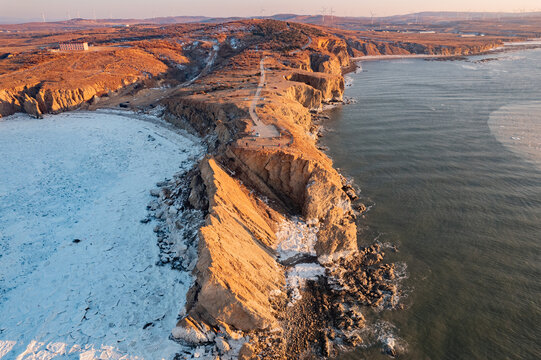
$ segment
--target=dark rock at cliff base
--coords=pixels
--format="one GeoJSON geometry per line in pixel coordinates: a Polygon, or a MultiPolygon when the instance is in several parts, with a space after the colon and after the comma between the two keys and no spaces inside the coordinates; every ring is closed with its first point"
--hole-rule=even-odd
{"type": "Polygon", "coordinates": [[[360,203],[355,203],[353,206],[353,208],[357,211],[361,213],[363,213],[367,211],[367,208],[365,204],[358,202],[360,203]]]}
{"type": "Polygon", "coordinates": [[[40,111],[38,103],[36,99],[32,98],[26,94],[25,94],[23,106],[25,112],[39,119],[43,118],[42,112],[40,111]]]}
{"type": "Polygon", "coordinates": [[[328,357],[332,356],[333,352],[333,344],[332,342],[327,335],[324,335],[322,339],[322,352],[323,356],[328,357]]]}
{"type": "Polygon", "coordinates": [[[94,105],[98,103],[99,101],[99,97],[97,95],[93,95],[91,99],[88,102],[89,104],[94,105]]]}
{"type": "Polygon", "coordinates": [[[359,198],[358,197],[354,189],[351,185],[347,184],[343,187],[344,192],[347,194],[351,201],[354,201],[359,198]]]}

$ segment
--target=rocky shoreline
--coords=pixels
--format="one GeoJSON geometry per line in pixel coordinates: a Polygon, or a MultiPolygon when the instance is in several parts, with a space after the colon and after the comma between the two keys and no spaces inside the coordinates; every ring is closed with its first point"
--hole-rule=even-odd
{"type": "MultiPolygon", "coordinates": [[[[319,258],[302,252],[282,252],[286,256],[278,256],[279,265],[287,275],[300,264],[317,264],[322,266],[322,271],[315,276],[303,278],[294,286],[286,285],[283,291],[271,291],[269,297],[271,306],[279,326],[272,328],[243,331],[224,323],[217,326],[209,326],[182,313],[179,326],[173,330],[173,338],[192,348],[192,351],[177,355],[178,359],[194,358],[249,359],[258,357],[268,359],[307,358],[315,356],[319,358],[333,357],[343,351],[367,344],[367,322],[363,314],[367,306],[380,310],[400,309],[399,275],[395,274],[395,264],[385,264],[381,245],[375,244],[349,253],[319,258]]],[[[190,203],[190,185],[195,175],[193,170],[157,184],[158,188],[150,192],[157,198],[148,205],[149,217],[159,221],[155,231],[160,252],[159,265],[166,265],[182,271],[193,271],[197,257],[196,249],[199,244],[195,231],[204,224],[205,211],[195,209],[190,203]]],[[[314,240],[318,230],[312,223],[300,230],[303,241],[309,238],[306,233],[311,231],[314,240]]],[[[392,356],[397,354],[396,346],[382,343],[382,350],[392,356]]],[[[282,241],[299,234],[286,233],[282,241]]],[[[366,210],[363,204],[357,204],[360,211],[366,210]]]]}
{"type": "MultiPolygon", "coordinates": [[[[259,357],[275,359],[336,356],[339,352],[361,345],[363,336],[360,331],[367,326],[362,313],[362,307],[393,308],[398,306],[399,292],[395,284],[394,265],[382,263],[384,253],[378,245],[358,249],[355,218],[367,208],[361,203],[351,206],[357,197],[352,186],[330,166],[328,159],[316,149],[316,155],[322,159],[312,163],[297,154],[277,149],[250,149],[220,144],[214,144],[208,146],[226,154],[214,155],[203,160],[192,176],[190,196],[184,195],[184,202],[206,213],[206,225],[199,231],[199,262],[194,273],[197,277],[185,312],[173,334],[178,340],[195,346],[197,356],[213,358],[234,358],[249,359],[259,357]],[[277,252],[283,239],[279,239],[280,224],[292,216],[300,216],[307,221],[315,237],[312,250],[283,260],[277,252]],[[217,235],[236,223],[241,223],[259,249],[243,254],[238,253],[225,264],[217,258],[236,253],[234,243],[228,253],[212,253],[215,240],[223,248],[230,239],[241,240],[238,233],[227,238],[217,235]],[[259,261],[268,276],[243,279],[241,284],[223,275],[227,267],[233,264],[236,271],[243,270],[243,255],[250,262],[259,261]],[[298,278],[295,288],[290,285],[291,272],[295,272],[297,267],[311,264],[318,267],[317,274],[298,278]],[[238,300],[243,287],[268,288],[256,298],[238,300]],[[306,206],[306,192],[317,185],[322,186],[315,194],[314,203],[306,206]],[[216,304],[216,292],[222,297],[233,296],[228,302],[216,304]],[[312,174],[303,174],[308,166],[321,173],[314,180],[312,174]],[[207,274],[216,265],[222,267],[222,273],[207,274]],[[272,175],[273,171],[290,178],[287,182],[272,175]],[[242,211],[227,209],[222,214],[222,207],[245,207],[242,211]],[[334,203],[327,209],[321,195],[334,203]],[[218,224],[213,224],[213,212],[219,216],[218,224]],[[235,286],[239,286],[239,293],[231,294],[235,286]],[[225,283],[225,290],[222,284],[217,288],[216,281],[225,283]],[[259,163],[263,159],[265,167],[261,170],[259,163]],[[259,301],[258,305],[250,304],[254,300],[259,301]],[[288,171],[284,173],[284,162],[288,171]]],[[[312,104],[304,109],[311,120],[305,125],[308,131],[317,131],[317,122],[326,116],[317,111],[310,114],[312,104]]],[[[302,77],[290,77],[320,86],[328,86],[328,80],[321,85],[320,77],[303,73],[302,77]]],[[[344,85],[341,73],[332,75],[340,79],[336,104],[342,103],[344,85]]],[[[316,147],[317,135],[301,141],[316,147]]],[[[387,345],[385,351],[393,355],[396,349],[387,345]]],[[[245,247],[253,246],[253,241],[243,239],[245,247]]],[[[225,135],[207,136],[212,142],[225,135]]],[[[310,236],[301,233],[301,241],[307,242],[310,236]]],[[[333,94],[337,91],[322,89],[324,93],[333,94]]],[[[322,108],[324,104],[321,100],[315,108],[322,108]]],[[[305,104],[305,99],[294,99],[305,104]]],[[[246,271],[260,270],[247,267],[246,271]]],[[[170,111],[169,116],[179,118],[170,111]]]]}

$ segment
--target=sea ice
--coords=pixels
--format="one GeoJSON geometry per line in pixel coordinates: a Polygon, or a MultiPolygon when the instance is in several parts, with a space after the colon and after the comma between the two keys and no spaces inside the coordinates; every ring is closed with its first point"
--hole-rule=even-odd
{"type": "Polygon", "coordinates": [[[191,282],[190,274],[156,265],[159,253],[153,228],[156,224],[139,222],[147,216],[146,206],[152,198],[149,191],[159,181],[191,166],[202,149],[197,142],[155,121],[144,121],[117,114],[72,112],[36,120],[21,114],[0,120],[0,359],[168,359],[183,348],[169,338],[191,282]]]}

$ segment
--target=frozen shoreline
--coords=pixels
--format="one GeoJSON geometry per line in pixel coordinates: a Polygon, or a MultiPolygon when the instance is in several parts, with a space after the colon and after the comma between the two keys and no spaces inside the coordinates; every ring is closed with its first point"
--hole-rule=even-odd
{"type": "Polygon", "coordinates": [[[153,223],[144,224],[139,221],[147,216],[146,206],[152,198],[149,192],[157,182],[189,169],[202,150],[200,145],[184,135],[166,128],[157,121],[142,121],[130,114],[71,112],[36,120],[23,115],[15,115],[0,121],[0,153],[3,159],[0,167],[0,359],[119,359],[169,359],[183,348],[168,337],[176,323],[176,316],[183,306],[191,280],[191,274],[174,270],[169,265],[156,266],[159,254],[153,223]]]}

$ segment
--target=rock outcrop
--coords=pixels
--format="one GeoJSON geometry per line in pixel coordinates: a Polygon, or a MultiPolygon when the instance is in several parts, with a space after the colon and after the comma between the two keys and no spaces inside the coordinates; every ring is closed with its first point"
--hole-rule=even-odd
{"type": "MultiPolygon", "coordinates": [[[[262,210],[261,204],[257,204],[239,182],[230,177],[213,158],[207,158],[200,165],[200,175],[204,183],[208,200],[208,213],[205,224],[199,231],[199,258],[195,269],[196,283],[191,289],[187,302],[186,313],[188,318],[214,327],[225,324],[244,331],[266,328],[277,325],[269,299],[269,294],[273,291],[283,289],[285,282],[284,274],[274,257],[273,250],[276,245],[276,236],[271,226],[281,217],[276,213],[274,220],[269,217],[269,212],[262,210]]],[[[182,320],[179,327],[190,323],[186,320],[182,320]]],[[[179,332],[178,336],[185,335],[179,332]]]]}
{"type": "Polygon", "coordinates": [[[323,94],[320,90],[313,87],[307,84],[301,83],[296,83],[287,87],[283,94],[289,99],[297,102],[305,108],[312,109],[316,110],[319,109],[323,100],[323,94]]]}
{"type": "Polygon", "coordinates": [[[453,40],[448,39],[442,43],[432,41],[423,42],[421,39],[419,42],[407,41],[372,40],[348,38],[346,40],[350,54],[355,57],[385,55],[403,55],[420,54],[431,55],[454,56],[460,56],[476,54],[488,51],[502,44],[497,41],[484,41],[471,44],[464,44],[453,39],[453,40]]]}
{"type": "MultiPolygon", "coordinates": [[[[324,102],[342,100],[344,88],[341,65],[350,63],[334,54],[333,49],[342,56],[347,55],[345,42],[334,41],[320,45],[326,47],[321,54],[309,56],[310,67],[305,71],[281,67],[279,63],[268,60],[266,65],[268,70],[262,104],[255,107],[259,120],[276,128],[281,135],[280,142],[289,141],[284,147],[258,145],[249,147],[249,137],[245,137],[253,125],[248,109],[251,97],[235,93],[195,91],[186,95],[182,92],[165,100],[170,122],[190,129],[205,138],[214,157],[206,159],[199,166],[200,175],[192,183],[191,203],[200,208],[208,203],[206,223],[199,232],[199,259],[194,273],[196,281],[188,296],[185,314],[173,335],[183,341],[199,343],[210,341],[220,329],[240,330],[249,333],[281,328],[284,324],[275,310],[276,294],[286,294],[284,269],[276,255],[277,238],[274,234],[283,218],[280,214],[300,216],[318,229],[316,242],[314,246],[315,255],[324,261],[338,254],[354,252],[358,248],[355,218],[351,203],[354,193],[334,168],[330,159],[317,150],[313,137],[307,133],[313,125],[311,111],[318,111],[324,102]]],[[[262,139],[262,144],[273,139],[262,139]]]]}
{"type": "MultiPolygon", "coordinates": [[[[5,74],[0,75],[0,117],[10,115],[16,112],[28,112],[33,115],[37,113],[55,113],[75,109],[96,96],[98,97],[123,88],[136,82],[165,73],[168,68],[162,61],[143,51],[131,48],[111,48],[98,51],[93,51],[51,55],[53,57],[35,66],[5,74]]],[[[10,60],[16,61],[16,57],[10,60]]]]}
{"type": "Polygon", "coordinates": [[[5,90],[0,90],[0,117],[13,114],[17,112],[17,111],[21,111],[22,107],[19,98],[9,91],[5,90]]]}
{"type": "Polygon", "coordinates": [[[286,77],[287,80],[291,81],[304,83],[312,87],[321,91],[323,100],[326,101],[341,101],[342,99],[345,85],[343,77],[341,75],[337,75],[322,73],[318,73],[303,71],[296,71],[286,77]]]}
{"type": "Polygon", "coordinates": [[[36,99],[29,97],[26,93],[24,97],[23,107],[24,111],[30,115],[31,115],[37,118],[41,118],[43,117],[36,99]]]}
{"type": "Polygon", "coordinates": [[[326,54],[313,53],[310,57],[310,63],[312,71],[340,75],[342,71],[342,67],[340,63],[337,58],[326,54]]]}
{"type": "Polygon", "coordinates": [[[330,161],[324,162],[308,158],[300,154],[294,154],[283,151],[271,151],[263,152],[238,147],[231,150],[234,155],[232,164],[241,162],[242,166],[237,166],[239,176],[252,184],[261,193],[270,197],[277,197],[291,209],[301,214],[305,219],[317,221],[320,225],[316,247],[318,256],[330,255],[339,251],[349,251],[357,249],[356,230],[350,199],[343,189],[344,185],[340,176],[332,167],[330,161]],[[261,181],[253,181],[254,177],[261,181]],[[257,186],[262,182],[265,186],[257,186]]]}
{"type": "Polygon", "coordinates": [[[350,56],[347,43],[342,39],[331,37],[323,37],[315,40],[318,52],[311,55],[311,63],[313,71],[320,72],[325,72],[340,75],[342,71],[342,68],[347,68],[350,64],[350,56]]]}

